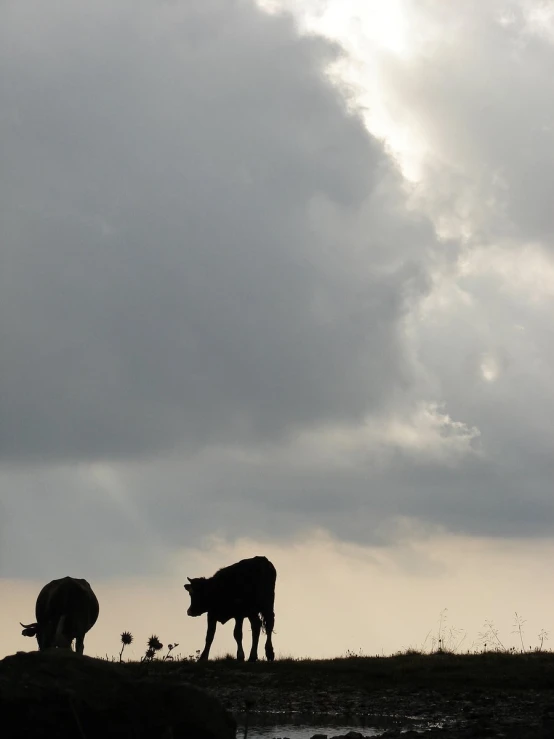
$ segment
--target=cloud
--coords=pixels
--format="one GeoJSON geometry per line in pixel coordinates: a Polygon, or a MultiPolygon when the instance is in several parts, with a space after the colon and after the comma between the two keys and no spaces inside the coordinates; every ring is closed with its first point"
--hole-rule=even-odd
{"type": "MultiPolygon", "coordinates": [[[[428,505],[424,506],[425,520],[438,520],[454,530],[503,536],[551,534],[554,519],[550,491],[553,430],[551,419],[554,405],[549,370],[554,360],[550,338],[553,287],[552,232],[554,225],[550,203],[554,165],[551,154],[552,82],[548,72],[554,53],[550,19],[541,14],[542,2],[468,3],[452,12],[439,2],[415,3],[406,0],[402,7],[414,31],[411,52],[408,56],[378,53],[380,82],[388,111],[400,131],[417,131],[419,164],[417,203],[433,220],[439,232],[460,238],[461,244],[450,264],[446,260],[433,271],[433,288],[409,318],[414,353],[424,368],[435,398],[445,403],[450,416],[478,429],[481,460],[471,459],[459,479],[434,468],[421,479],[421,469],[414,469],[413,484],[429,487],[428,505]]],[[[392,472],[387,481],[394,485],[392,472]]]]}
{"type": "Polygon", "coordinates": [[[511,539],[550,536],[554,519],[552,496],[552,265],[548,200],[552,173],[547,130],[537,133],[549,114],[547,64],[552,48],[546,24],[537,25],[533,4],[470,3],[445,14],[441,2],[400,3],[413,40],[370,47],[375,78],[368,100],[394,121],[393,135],[417,141],[418,183],[406,183],[385,142],[368,133],[355,109],[353,91],[330,81],[329,68],[342,54],[333,42],[314,36],[301,38],[290,15],[266,14],[246,2],[94,4],[59,2],[56,14],[38,4],[4,4],[0,49],[5,70],[1,135],[5,144],[0,186],[3,228],[0,303],[0,485],[4,493],[0,574],[55,576],[68,560],[96,576],[157,573],[183,548],[209,548],[215,536],[228,543],[245,536],[268,542],[308,542],[324,530],[337,539],[376,549],[453,534],[511,539]]]}
{"type": "Polygon", "coordinates": [[[554,46],[543,4],[534,0],[481,3],[471,0],[453,12],[438,0],[421,4],[406,0],[401,4],[413,30],[411,55],[407,58],[392,54],[380,56],[380,70],[389,108],[394,111],[399,128],[416,130],[424,160],[421,190],[428,197],[428,205],[447,231],[468,234],[485,241],[505,239],[550,242],[553,222],[549,196],[554,182],[553,136],[553,81],[548,72],[554,57],[554,46]]]}
{"type": "Polygon", "coordinates": [[[299,37],[289,16],[269,16],[248,3],[213,1],[206,3],[96,3],[94,8],[61,1],[54,10],[39,3],[3,5],[2,37],[4,158],[0,188],[3,224],[0,329],[2,335],[0,453],[3,460],[68,460],[134,457],[183,444],[192,450],[221,440],[280,438],[297,428],[358,418],[383,405],[398,385],[410,382],[398,325],[412,300],[427,288],[422,253],[435,240],[428,222],[406,209],[402,183],[393,163],[348,107],[340,90],[326,79],[326,68],[341,52],[324,39],[299,37]]]}

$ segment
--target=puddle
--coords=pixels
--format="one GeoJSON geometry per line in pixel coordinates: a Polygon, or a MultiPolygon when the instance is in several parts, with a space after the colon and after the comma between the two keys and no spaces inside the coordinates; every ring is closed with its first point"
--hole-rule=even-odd
{"type": "MultiPolygon", "coordinates": [[[[248,739],[310,739],[315,734],[323,734],[329,737],[345,734],[350,731],[356,731],[362,733],[365,737],[380,736],[387,728],[406,729],[415,727],[416,722],[397,718],[368,716],[361,718],[349,716],[274,713],[270,714],[254,713],[249,716],[248,725],[248,739]]],[[[237,739],[243,739],[245,732],[245,714],[236,715],[237,722],[237,739]]]]}
{"type": "MultiPolygon", "coordinates": [[[[248,739],[309,739],[316,734],[320,734],[332,737],[345,734],[349,731],[353,730],[351,726],[347,727],[331,727],[327,726],[315,727],[292,726],[288,724],[270,727],[248,729],[248,739]]],[[[381,732],[370,728],[367,728],[362,732],[364,736],[379,736],[381,732]]],[[[237,732],[237,739],[242,739],[244,736],[244,729],[240,728],[237,732]]],[[[361,731],[359,728],[354,730],[361,731]]]]}

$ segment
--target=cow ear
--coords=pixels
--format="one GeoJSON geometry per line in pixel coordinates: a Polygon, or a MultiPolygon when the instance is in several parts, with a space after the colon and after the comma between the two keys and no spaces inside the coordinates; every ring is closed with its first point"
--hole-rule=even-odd
{"type": "Polygon", "coordinates": [[[185,584],[184,587],[188,592],[191,592],[192,590],[192,586],[189,584],[185,584]]]}

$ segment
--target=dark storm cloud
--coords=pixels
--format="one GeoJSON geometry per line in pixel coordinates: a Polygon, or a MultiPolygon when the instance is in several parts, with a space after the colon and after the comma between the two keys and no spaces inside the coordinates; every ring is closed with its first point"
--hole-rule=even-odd
{"type": "Polygon", "coordinates": [[[167,552],[164,542],[148,522],[136,516],[133,501],[101,483],[96,477],[77,467],[63,468],[49,466],[29,470],[3,471],[0,475],[0,488],[2,492],[0,531],[0,575],[4,577],[27,577],[48,579],[83,572],[93,577],[108,577],[123,574],[149,574],[163,569],[167,552]]]}
{"type": "Polygon", "coordinates": [[[0,476],[4,502],[0,554],[0,575],[14,577],[53,577],[60,572],[81,570],[96,578],[159,573],[172,563],[171,555],[184,548],[212,547],[212,539],[292,542],[309,538],[315,530],[324,529],[339,539],[366,546],[389,547],[403,541],[450,532],[473,536],[508,538],[551,536],[554,519],[554,503],[546,491],[551,464],[547,460],[531,469],[520,466],[526,455],[516,457],[511,465],[501,464],[501,458],[470,455],[454,466],[424,458],[417,460],[398,449],[384,465],[375,464],[381,452],[369,448],[366,457],[346,465],[327,460],[325,447],[313,450],[310,457],[301,446],[288,461],[280,458],[278,449],[269,449],[259,458],[249,459],[248,452],[234,456],[220,450],[186,459],[159,459],[148,464],[110,465],[106,473],[93,467],[36,469],[28,472],[5,472],[0,476]]]}
{"type": "Polygon", "coordinates": [[[0,523],[0,575],[58,575],[68,560],[94,576],[160,571],[178,548],[203,545],[209,536],[290,539],[322,527],[340,538],[376,546],[440,531],[495,537],[546,536],[552,534],[553,344],[548,266],[552,165],[545,119],[550,115],[549,41],[530,33],[517,3],[505,24],[500,3],[469,3],[446,15],[442,2],[417,3],[420,20],[440,30],[423,55],[405,62],[379,60],[386,100],[432,142],[423,170],[424,205],[439,224],[459,219],[468,228],[463,247],[437,245],[428,222],[406,207],[404,184],[380,144],[368,134],[323,73],[338,50],[324,40],[298,37],[289,18],[268,17],[248,4],[218,1],[151,6],[143,3],[93,6],[59,3],[57,16],[39,4],[4,4],[0,49],[4,85],[1,129],[2,269],[0,273],[0,487],[3,505],[0,523]],[[534,238],[543,245],[514,269],[512,252],[534,238]],[[495,249],[490,262],[472,263],[476,250],[495,249]],[[473,267],[459,274],[460,255],[473,267]],[[432,284],[428,303],[417,305],[432,284]]]}
{"type": "Polygon", "coordinates": [[[399,180],[381,145],[372,139],[325,76],[326,65],[339,53],[328,41],[298,37],[289,18],[268,17],[249,3],[216,1],[170,4],[112,3],[3,4],[1,25],[2,107],[0,330],[0,458],[17,461],[110,458],[151,453],[183,442],[192,448],[223,439],[275,437],[297,427],[340,419],[354,419],[381,405],[397,384],[409,381],[397,328],[411,295],[425,287],[424,273],[418,265],[421,250],[433,241],[430,228],[404,210],[399,180]],[[371,264],[371,242],[386,253],[386,263],[371,264]],[[333,240],[332,222],[342,218],[333,240]],[[372,196],[379,212],[370,216],[372,196]]]}

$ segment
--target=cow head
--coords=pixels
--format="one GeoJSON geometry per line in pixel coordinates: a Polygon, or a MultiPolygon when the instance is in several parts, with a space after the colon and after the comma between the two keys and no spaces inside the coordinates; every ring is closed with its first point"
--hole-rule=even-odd
{"type": "Polygon", "coordinates": [[[28,637],[36,637],[38,642],[39,650],[42,649],[42,630],[38,623],[36,623],[25,625],[20,622],[20,624],[23,628],[22,635],[28,637]]]}
{"type": "Polygon", "coordinates": [[[31,624],[25,625],[20,622],[20,624],[23,628],[22,635],[29,637],[37,636],[39,627],[38,623],[31,624]]]}
{"type": "Polygon", "coordinates": [[[71,649],[71,640],[63,633],[59,627],[64,623],[47,623],[46,626],[36,623],[25,625],[20,622],[20,624],[23,628],[22,635],[29,637],[36,637],[40,651],[52,647],[71,649]]]}
{"type": "Polygon", "coordinates": [[[207,612],[209,608],[208,584],[205,578],[193,578],[195,579],[186,578],[190,581],[184,585],[185,588],[189,593],[191,597],[191,603],[187,611],[187,615],[195,617],[195,616],[199,616],[207,612]]]}

